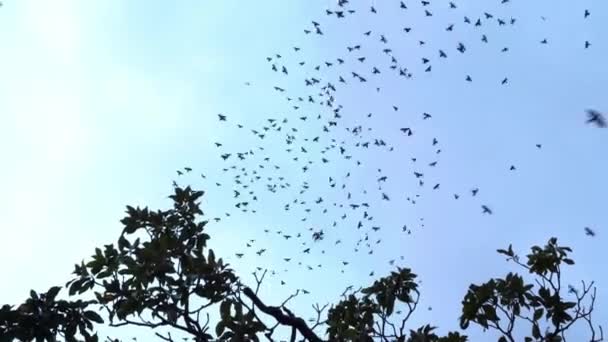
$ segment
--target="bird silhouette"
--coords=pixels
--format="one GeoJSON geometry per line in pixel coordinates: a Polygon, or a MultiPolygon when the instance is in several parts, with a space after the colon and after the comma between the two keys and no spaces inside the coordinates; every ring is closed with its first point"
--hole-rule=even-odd
{"type": "Polygon", "coordinates": [[[493,214],[493,212],[488,206],[484,205],[481,206],[484,214],[489,214],[489,215],[493,214]]]}
{"type": "Polygon", "coordinates": [[[592,109],[587,109],[586,112],[588,116],[588,118],[586,122],[587,123],[595,124],[597,126],[595,127],[603,128],[607,127],[607,123],[602,113],[592,109]]]}

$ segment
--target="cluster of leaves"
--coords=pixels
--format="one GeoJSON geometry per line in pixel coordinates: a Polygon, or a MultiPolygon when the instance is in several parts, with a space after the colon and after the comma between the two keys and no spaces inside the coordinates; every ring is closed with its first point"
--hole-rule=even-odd
{"type": "Polygon", "coordinates": [[[52,287],[45,293],[38,294],[32,290],[28,299],[16,309],[9,305],[3,305],[0,309],[0,341],[12,341],[16,339],[22,341],[29,341],[33,340],[40,341],[55,341],[57,336],[61,336],[66,341],[71,342],[83,337],[85,342],[98,342],[98,336],[92,332],[94,323],[103,323],[102,318],[94,311],[85,309],[93,302],[79,300],[75,301],[55,300],[62,287],[52,287]]]}
{"type": "Polygon", "coordinates": [[[521,262],[510,245],[507,249],[498,249],[499,253],[507,256],[509,260],[528,270],[533,275],[536,284],[526,283],[523,277],[517,274],[509,273],[503,278],[492,279],[480,285],[471,285],[462,303],[463,307],[460,322],[461,328],[466,329],[472,321],[485,329],[496,329],[501,335],[499,342],[515,341],[515,328],[518,323],[530,325],[530,335],[522,337],[526,342],[535,341],[566,341],[566,332],[575,322],[586,322],[590,332],[590,341],[603,341],[603,332],[599,326],[599,336],[591,319],[595,298],[595,288],[592,283],[588,285],[583,282],[581,291],[569,286],[570,301],[565,298],[562,281],[562,266],[575,265],[573,260],[568,257],[568,253],[573,251],[568,247],[559,246],[556,238],[551,238],[544,247],[533,246],[525,264],[521,262]]]}
{"type": "Polygon", "coordinates": [[[258,319],[253,310],[249,310],[244,314],[244,307],[241,302],[231,299],[227,299],[220,304],[220,320],[217,324],[215,330],[217,337],[219,341],[232,341],[233,339],[248,340],[258,341],[257,334],[266,331],[267,327],[258,319]]]}
{"type": "Polygon", "coordinates": [[[75,267],[75,278],[68,283],[70,294],[93,290],[97,301],[107,312],[112,326],[130,325],[156,327],[169,326],[190,334],[201,340],[211,339],[207,324],[201,325],[200,315],[204,309],[221,302],[233,293],[238,279],[231,269],[209,249],[205,250],[210,236],[203,231],[208,221],[197,222],[198,215],[202,215],[198,201],[204,193],[187,188],[175,188],[175,193],[169,197],[173,200],[173,208],[163,211],[151,211],[145,208],[127,206],[127,215],[121,222],[125,226],[116,246],[107,244],[104,250],[97,249],[90,262],[75,267]]]}
{"type": "Polygon", "coordinates": [[[337,339],[341,337],[354,340],[358,338],[363,341],[370,340],[366,337],[373,333],[374,329],[374,315],[380,314],[379,306],[367,297],[360,299],[352,294],[329,310],[328,315],[328,325],[327,332],[330,339],[337,339]]]}
{"type": "Polygon", "coordinates": [[[418,285],[415,280],[417,276],[407,268],[399,268],[388,276],[376,280],[371,286],[357,291],[363,295],[359,298],[352,293],[328,311],[327,327],[327,334],[330,340],[343,341],[358,341],[391,340],[403,342],[415,342],[419,341],[438,342],[466,342],[468,337],[453,332],[444,337],[439,337],[434,333],[435,327],[426,325],[416,330],[405,331],[405,324],[416,309],[420,296],[418,285]],[[394,313],[401,318],[400,328],[390,320],[394,313]],[[395,310],[397,305],[404,307],[405,313],[401,310],[395,310]]]}
{"type": "MultiPolygon", "coordinates": [[[[321,342],[326,338],[331,341],[464,342],[468,338],[456,332],[440,337],[435,332],[435,327],[426,325],[414,330],[406,330],[406,323],[417,308],[420,296],[416,275],[409,268],[399,268],[366,288],[342,294],[343,299],[324,313],[326,306],[312,305],[318,316],[311,327],[285,305],[297,292],[278,306],[267,306],[257,295],[265,274],[260,278],[254,273],[257,284],[254,290],[244,285],[231,269],[206,246],[210,236],[204,232],[207,222],[201,219],[200,200],[204,192],[176,187],[172,196],[173,206],[167,210],[152,211],[148,209],[128,206],[123,229],[116,243],[97,248],[89,260],[75,265],[74,276],[65,286],[70,296],[89,296],[90,300],[55,300],[61,287],[53,287],[45,294],[31,293],[31,297],[16,309],[6,305],[0,309],[0,341],[22,340],[53,341],[60,335],[67,341],[97,341],[97,335],[93,333],[94,323],[104,324],[103,318],[90,307],[100,308],[113,327],[130,325],[154,329],[157,336],[165,341],[174,341],[170,334],[164,335],[155,329],[162,328],[176,331],[197,341],[259,341],[262,336],[272,341],[276,327],[291,329],[291,342],[299,336],[306,341],[321,342]],[[219,319],[213,332],[209,327],[211,308],[219,308],[219,319]]],[[[524,341],[563,341],[567,330],[576,322],[587,322],[593,342],[604,339],[600,327],[598,335],[591,319],[595,297],[595,287],[584,283],[581,290],[570,288],[571,301],[565,301],[561,281],[561,266],[575,264],[568,256],[571,248],[558,246],[556,239],[551,239],[544,248],[534,246],[525,263],[521,262],[510,246],[507,250],[497,250],[535,276],[535,285],[526,283],[522,276],[512,273],[479,285],[471,285],[462,303],[461,327],[466,330],[472,322],[486,329],[494,329],[501,334],[499,341],[515,341],[515,326],[521,324],[531,324],[530,335],[524,341]]]]}

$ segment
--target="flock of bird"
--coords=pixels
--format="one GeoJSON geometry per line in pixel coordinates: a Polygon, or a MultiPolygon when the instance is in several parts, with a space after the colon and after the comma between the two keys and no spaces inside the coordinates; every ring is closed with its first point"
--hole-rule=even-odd
{"type": "MultiPolygon", "coordinates": [[[[390,176],[381,168],[374,167],[377,183],[368,188],[349,180],[367,166],[365,157],[379,153],[397,153],[402,139],[416,139],[417,127],[394,127],[401,140],[392,140],[376,136],[371,125],[361,124],[350,126],[345,118],[351,115],[338,100],[340,91],[348,86],[369,87],[371,80],[392,74],[405,80],[413,80],[420,74],[431,73],[434,65],[453,53],[466,54],[470,43],[454,40],[454,46],[437,50],[435,55],[420,55],[420,65],[404,65],[392,46],[394,38],[387,33],[377,32],[370,28],[361,30],[360,40],[344,47],[344,54],[315,63],[305,60],[302,47],[294,46],[286,53],[276,53],[266,58],[270,71],[285,77],[293,77],[295,68],[300,68],[307,75],[302,81],[309,93],[293,93],[284,87],[274,86],[274,90],[288,105],[289,112],[280,118],[269,116],[261,126],[249,127],[233,121],[229,114],[218,114],[217,119],[224,129],[234,128],[238,135],[250,134],[260,143],[255,147],[248,146],[240,150],[227,150],[222,142],[214,142],[225,178],[212,180],[212,185],[231,195],[234,207],[241,214],[255,214],[260,207],[289,213],[296,220],[289,229],[264,229],[257,238],[248,240],[235,254],[236,258],[263,256],[271,251],[271,246],[264,244],[265,234],[277,234],[286,244],[293,243],[293,255],[281,256],[285,266],[272,265],[271,274],[292,269],[297,265],[311,271],[323,266],[307,262],[305,256],[314,253],[325,254],[325,249],[319,245],[324,240],[331,239],[328,248],[350,248],[356,253],[373,255],[375,246],[383,243],[377,232],[382,229],[410,235],[416,228],[424,227],[424,219],[391,227],[382,226],[374,215],[375,208],[381,203],[391,201],[404,192],[384,185],[390,176]],[[372,58],[361,53],[366,45],[379,47],[376,53],[387,61],[387,66],[367,65],[372,58]],[[313,187],[304,175],[314,170],[326,174],[325,187],[313,187]],[[333,232],[339,226],[345,226],[355,238],[352,246],[343,246],[346,240],[333,232]],[[279,203],[271,198],[279,193],[288,196],[293,200],[279,203]],[[284,169],[296,167],[303,176],[293,177],[284,169]],[[312,216],[324,218],[324,224],[309,224],[312,216]],[[283,155],[270,155],[267,150],[276,149],[279,143],[283,155]],[[340,167],[328,168],[329,163],[340,167]]],[[[434,137],[427,145],[429,156],[411,158],[411,163],[418,169],[410,174],[415,190],[404,197],[412,206],[422,198],[423,190],[440,191],[441,184],[427,177],[427,171],[439,166],[442,149],[438,138],[434,137]]],[[[486,12],[462,15],[462,23],[438,23],[448,32],[457,32],[460,25],[469,25],[478,30],[480,44],[488,44],[491,38],[483,29],[495,24],[499,29],[518,24],[517,18],[486,12]]],[[[422,20],[432,20],[435,11],[459,11],[459,6],[456,2],[394,1],[392,11],[414,11],[420,14],[422,20]]],[[[380,8],[359,6],[355,8],[346,0],[338,0],[336,8],[324,11],[325,20],[342,20],[348,16],[381,15],[380,8]]],[[[473,185],[458,192],[447,194],[455,201],[466,195],[476,201],[480,215],[494,215],[492,204],[483,202],[483,190],[473,185]]],[[[323,20],[314,20],[303,32],[308,39],[324,39],[326,29],[323,20]]],[[[603,128],[607,126],[604,116],[599,111],[588,109],[587,123],[603,128]]],[[[433,123],[433,113],[419,113],[419,124],[433,123]]],[[[506,86],[510,79],[506,75],[496,81],[498,86],[506,86]]],[[[591,16],[590,10],[583,9],[580,14],[582,21],[591,16]]],[[[403,27],[399,34],[413,34],[414,27],[403,27]]],[[[338,260],[341,271],[350,264],[350,260],[338,260]]],[[[187,167],[177,171],[180,176],[194,171],[187,167]]],[[[463,82],[473,82],[473,75],[463,74],[463,82]]],[[[428,41],[415,39],[414,46],[424,46],[428,41]]],[[[402,110],[396,105],[390,105],[386,110],[396,112],[402,110]]],[[[593,44],[585,40],[580,47],[588,50],[593,44]]],[[[594,237],[595,231],[585,226],[585,234],[594,237]]],[[[508,6],[510,0],[500,0],[501,6],[508,6]]],[[[539,44],[549,44],[548,38],[541,38],[539,44]]],[[[382,92],[381,87],[371,87],[372,92],[382,92]]],[[[530,148],[541,150],[543,145],[539,143],[530,148]]],[[[510,164],[509,171],[516,172],[516,166],[510,164]]],[[[500,52],[509,52],[509,47],[501,47],[500,52]]],[[[370,119],[375,113],[367,113],[364,118],[370,119]]],[[[201,177],[209,182],[208,177],[202,172],[201,177]]],[[[245,82],[245,86],[251,87],[253,82],[245,82]]],[[[388,261],[392,266],[397,257],[388,261]]],[[[259,266],[259,272],[267,267],[259,266]]]]}

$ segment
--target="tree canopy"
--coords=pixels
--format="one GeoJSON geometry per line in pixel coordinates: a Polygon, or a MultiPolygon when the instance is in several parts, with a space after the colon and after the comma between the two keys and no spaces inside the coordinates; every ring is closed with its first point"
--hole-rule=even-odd
{"type": "Polygon", "coordinates": [[[421,294],[416,274],[411,269],[398,267],[389,274],[374,281],[370,286],[358,289],[348,288],[333,306],[313,304],[317,318],[308,322],[289,309],[288,303],[299,291],[278,305],[268,305],[258,294],[267,272],[254,273],[256,284],[247,284],[208,246],[209,238],[199,201],[205,192],[175,186],[170,209],[160,210],[127,206],[126,215],[121,221],[123,228],[116,242],[96,249],[90,258],[75,265],[72,278],[63,286],[54,286],[42,294],[31,290],[29,298],[19,305],[3,305],[0,309],[0,341],[57,341],[99,341],[95,328],[104,323],[112,327],[137,326],[152,329],[161,340],[174,341],[171,333],[195,341],[257,341],[261,340],[320,341],[403,341],[462,342],[470,340],[462,333],[473,324],[496,333],[499,341],[565,341],[570,340],[595,342],[603,340],[603,329],[592,320],[596,295],[595,283],[582,281],[579,287],[564,284],[562,274],[566,267],[574,265],[570,248],[559,244],[556,238],[550,238],[544,246],[533,246],[525,257],[520,257],[511,246],[497,251],[526,272],[521,274],[511,272],[500,278],[493,278],[482,284],[471,284],[464,295],[460,320],[461,332],[453,332],[440,336],[432,324],[415,327],[408,326],[408,321],[416,311],[421,294]],[[575,325],[586,327],[587,337],[568,335],[575,325]],[[57,299],[62,289],[68,290],[66,299],[57,299]],[[211,322],[210,315],[217,316],[217,322],[211,322]]]}

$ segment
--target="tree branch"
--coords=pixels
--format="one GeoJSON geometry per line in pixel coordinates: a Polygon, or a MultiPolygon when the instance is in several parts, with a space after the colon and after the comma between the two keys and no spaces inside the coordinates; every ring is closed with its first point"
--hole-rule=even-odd
{"type": "Polygon", "coordinates": [[[298,330],[299,333],[308,340],[314,342],[322,342],[324,341],[320,338],[311,330],[303,319],[295,316],[288,311],[289,314],[284,314],[279,307],[266,306],[249,287],[245,287],[243,291],[244,295],[251,299],[255,306],[259,308],[264,313],[276,319],[280,324],[289,326],[298,330]]]}

